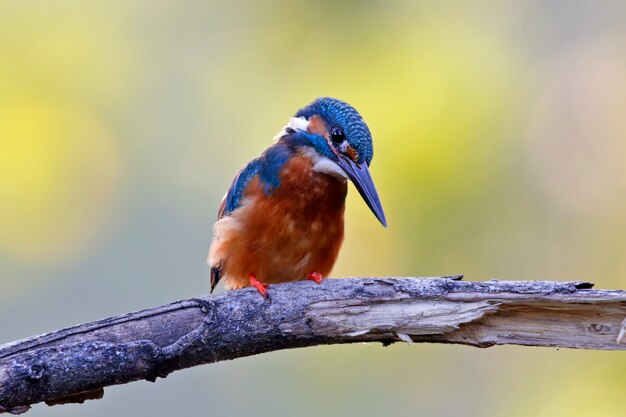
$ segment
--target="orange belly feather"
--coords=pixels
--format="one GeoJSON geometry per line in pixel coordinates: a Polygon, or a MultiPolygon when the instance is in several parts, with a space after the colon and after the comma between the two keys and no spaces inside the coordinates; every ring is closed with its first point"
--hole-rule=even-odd
{"type": "Polygon", "coordinates": [[[266,283],[276,283],[306,279],[310,273],[317,272],[325,276],[329,274],[337,258],[344,234],[344,213],[347,182],[312,170],[313,164],[308,156],[295,156],[286,163],[280,173],[280,185],[267,196],[258,177],[252,180],[244,193],[241,205],[228,216],[221,219],[215,224],[215,236],[209,255],[209,262],[213,265],[220,263],[226,288],[235,289],[249,286],[249,276],[253,275],[259,280],[266,283]]]}

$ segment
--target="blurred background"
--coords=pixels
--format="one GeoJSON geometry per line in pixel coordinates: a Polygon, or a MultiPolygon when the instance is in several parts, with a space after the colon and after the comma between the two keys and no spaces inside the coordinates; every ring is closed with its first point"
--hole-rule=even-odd
{"type": "MultiPolygon", "coordinates": [[[[463,273],[468,280],[505,279],[591,280],[600,288],[626,288],[626,2],[500,1],[449,2],[385,1],[120,1],[92,2],[66,0],[0,2],[0,343],[208,292],[207,253],[218,204],[237,170],[264,150],[293,113],[318,96],[329,95],[351,102],[363,115],[375,138],[372,170],[390,226],[383,230],[352,187],[347,204],[346,242],[333,275],[425,276],[463,273]]],[[[28,416],[165,416],[169,415],[378,416],[614,416],[623,413],[623,387],[626,382],[626,357],[622,353],[504,347],[481,350],[467,347],[430,345],[381,347],[377,344],[323,347],[277,352],[178,372],[154,384],[142,382],[106,389],[104,400],[51,408],[38,404],[28,416]]]]}

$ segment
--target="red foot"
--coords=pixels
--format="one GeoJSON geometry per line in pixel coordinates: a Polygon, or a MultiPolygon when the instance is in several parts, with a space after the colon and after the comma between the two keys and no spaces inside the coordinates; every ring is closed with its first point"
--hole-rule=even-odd
{"type": "Polygon", "coordinates": [[[313,272],[308,275],[307,280],[311,280],[317,283],[317,284],[321,284],[323,280],[323,276],[319,273],[317,272],[313,272]]]}
{"type": "Polygon", "coordinates": [[[249,279],[250,283],[251,286],[256,288],[261,295],[265,298],[269,298],[269,295],[267,290],[268,284],[263,283],[257,280],[255,276],[251,275],[250,275],[249,279]]]}

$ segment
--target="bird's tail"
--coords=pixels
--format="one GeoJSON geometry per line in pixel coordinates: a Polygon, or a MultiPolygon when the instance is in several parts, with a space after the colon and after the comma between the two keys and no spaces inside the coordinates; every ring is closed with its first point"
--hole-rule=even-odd
{"type": "Polygon", "coordinates": [[[211,267],[211,287],[210,292],[211,294],[214,290],[218,282],[220,281],[221,277],[221,269],[220,265],[216,265],[218,266],[211,267]]]}

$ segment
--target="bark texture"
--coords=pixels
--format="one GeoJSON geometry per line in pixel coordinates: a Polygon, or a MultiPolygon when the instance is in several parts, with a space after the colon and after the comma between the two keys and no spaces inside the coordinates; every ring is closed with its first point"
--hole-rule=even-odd
{"type": "Polygon", "coordinates": [[[262,299],[254,289],[246,289],[181,301],[141,311],[40,335],[0,346],[0,412],[20,413],[28,410],[32,404],[44,401],[50,405],[101,398],[104,387],[143,379],[151,381],[183,368],[283,349],[328,344],[363,342],[380,342],[386,345],[399,341],[410,343],[423,342],[454,343],[480,347],[507,344],[612,350],[626,350],[626,343],[620,343],[626,314],[626,291],[592,290],[592,284],[583,282],[511,281],[464,282],[458,277],[429,278],[355,278],[325,281],[319,286],[310,281],[270,285],[271,302],[262,299]]]}

